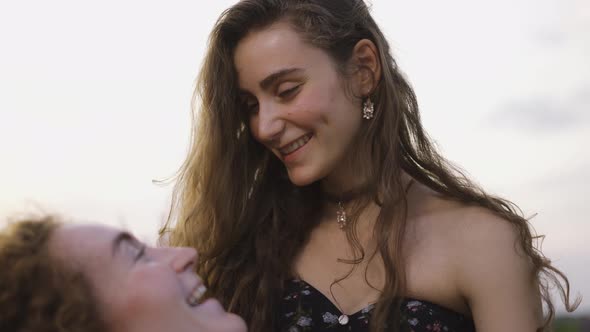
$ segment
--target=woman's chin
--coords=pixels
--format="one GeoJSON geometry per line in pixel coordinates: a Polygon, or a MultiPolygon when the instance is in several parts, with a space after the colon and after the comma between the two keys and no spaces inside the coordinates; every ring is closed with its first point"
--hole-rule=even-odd
{"type": "Polygon", "coordinates": [[[247,326],[244,320],[239,316],[234,314],[228,313],[226,317],[226,322],[224,325],[224,332],[247,332],[247,326]]]}
{"type": "Polygon", "coordinates": [[[247,326],[244,320],[240,316],[230,313],[225,312],[219,316],[213,316],[209,317],[206,321],[201,320],[199,325],[202,328],[194,330],[194,324],[191,331],[214,332],[247,332],[247,326]]]}
{"type": "Polygon", "coordinates": [[[305,170],[298,169],[294,169],[292,170],[288,170],[288,177],[292,184],[298,187],[301,187],[309,185],[318,180],[317,179],[317,178],[308,172],[303,171],[305,170]]]}
{"type": "Polygon", "coordinates": [[[218,301],[214,299],[207,299],[202,303],[193,308],[193,318],[195,318],[195,324],[191,324],[191,329],[195,326],[200,326],[199,331],[208,332],[247,332],[247,327],[245,321],[237,315],[226,312],[218,301]]]}
{"type": "Polygon", "coordinates": [[[314,180],[316,179],[309,177],[305,177],[291,176],[291,173],[289,173],[289,180],[291,180],[291,183],[298,187],[303,187],[311,184],[316,181],[314,180]]]}

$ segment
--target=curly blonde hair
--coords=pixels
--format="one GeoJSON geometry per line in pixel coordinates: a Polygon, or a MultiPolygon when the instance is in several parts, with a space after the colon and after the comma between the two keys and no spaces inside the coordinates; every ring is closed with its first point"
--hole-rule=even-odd
{"type": "Polygon", "coordinates": [[[9,224],[4,230],[0,231],[0,331],[29,332],[27,331],[46,332],[90,332],[106,330],[100,315],[88,281],[81,273],[70,268],[51,254],[48,244],[52,234],[62,223],[55,218],[47,216],[39,218],[27,218],[9,224]]]}

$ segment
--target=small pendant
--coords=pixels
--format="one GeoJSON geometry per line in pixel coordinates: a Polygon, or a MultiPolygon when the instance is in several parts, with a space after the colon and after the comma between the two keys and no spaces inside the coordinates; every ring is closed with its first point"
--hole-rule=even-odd
{"type": "Polygon", "coordinates": [[[337,222],[339,226],[340,229],[342,229],[346,226],[347,222],[347,217],[346,212],[343,206],[342,202],[338,202],[337,217],[337,222]]]}
{"type": "Polygon", "coordinates": [[[340,317],[339,315],[338,321],[340,325],[344,325],[348,324],[349,320],[349,317],[347,315],[343,314],[340,317]]]}

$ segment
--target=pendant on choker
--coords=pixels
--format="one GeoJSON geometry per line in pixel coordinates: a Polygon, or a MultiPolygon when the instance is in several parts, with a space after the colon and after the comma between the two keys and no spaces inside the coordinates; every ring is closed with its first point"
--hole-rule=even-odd
{"type": "Polygon", "coordinates": [[[346,212],[344,208],[343,204],[340,200],[337,204],[338,205],[337,210],[337,220],[336,220],[339,226],[339,228],[343,230],[346,226],[347,222],[347,217],[346,212]]]}

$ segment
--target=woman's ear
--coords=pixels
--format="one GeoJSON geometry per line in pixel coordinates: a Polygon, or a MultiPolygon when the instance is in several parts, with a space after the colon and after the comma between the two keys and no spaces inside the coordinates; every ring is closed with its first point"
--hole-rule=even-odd
{"type": "Polygon", "coordinates": [[[352,55],[352,60],[357,69],[356,74],[357,91],[358,95],[364,97],[370,95],[375,89],[381,77],[381,67],[379,55],[377,48],[373,42],[367,39],[362,39],[354,47],[352,55]]]}

